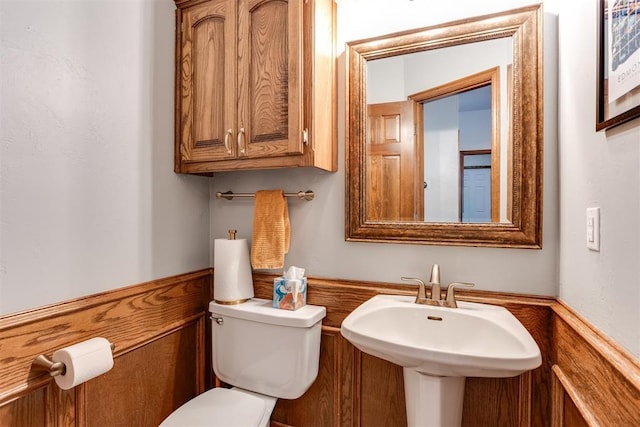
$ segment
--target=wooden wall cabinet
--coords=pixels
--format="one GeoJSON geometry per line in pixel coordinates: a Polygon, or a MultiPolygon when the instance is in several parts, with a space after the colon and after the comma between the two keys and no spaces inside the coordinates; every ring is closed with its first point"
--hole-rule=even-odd
{"type": "Polygon", "coordinates": [[[176,98],[175,171],[181,173],[207,174],[212,172],[242,169],[268,169],[290,167],[311,166],[330,171],[337,169],[335,34],[335,2],[331,0],[176,0],[176,98]]]}

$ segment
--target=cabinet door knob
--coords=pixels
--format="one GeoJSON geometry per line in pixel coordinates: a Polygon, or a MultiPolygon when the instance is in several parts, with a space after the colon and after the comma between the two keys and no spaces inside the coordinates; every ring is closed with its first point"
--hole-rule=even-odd
{"type": "Polygon", "coordinates": [[[232,134],[232,130],[230,129],[228,129],[225,134],[224,141],[224,145],[227,152],[227,154],[229,157],[232,153],[230,142],[230,138],[232,134]]]}
{"type": "Polygon", "coordinates": [[[240,155],[246,155],[246,149],[245,134],[245,130],[244,128],[240,128],[238,133],[237,142],[240,155]]]}

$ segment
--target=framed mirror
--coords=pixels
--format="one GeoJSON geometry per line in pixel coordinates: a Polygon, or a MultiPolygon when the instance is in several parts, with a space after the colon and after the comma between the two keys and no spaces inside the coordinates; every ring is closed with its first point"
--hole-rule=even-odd
{"type": "Polygon", "coordinates": [[[395,242],[425,244],[529,248],[541,248],[542,224],[542,161],[543,139],[542,102],[542,12],[540,4],[514,10],[347,43],[346,56],[347,69],[346,124],[347,146],[346,201],[346,239],[352,241],[395,242]]]}

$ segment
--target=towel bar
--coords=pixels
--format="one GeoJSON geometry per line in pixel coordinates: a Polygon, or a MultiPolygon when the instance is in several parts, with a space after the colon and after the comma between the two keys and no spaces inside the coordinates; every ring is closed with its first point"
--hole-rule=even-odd
{"type": "MultiPolygon", "coordinates": [[[[232,191],[228,191],[223,193],[221,192],[216,192],[216,198],[219,199],[223,198],[231,201],[234,197],[253,197],[256,195],[253,193],[233,193],[232,191]]],[[[299,191],[296,193],[284,193],[284,197],[295,197],[309,201],[313,200],[314,196],[314,192],[310,190],[305,191],[299,191]]]]}

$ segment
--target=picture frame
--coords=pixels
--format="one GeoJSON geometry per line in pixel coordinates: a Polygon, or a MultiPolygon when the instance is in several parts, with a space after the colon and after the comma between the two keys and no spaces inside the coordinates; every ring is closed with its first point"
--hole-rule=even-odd
{"type": "Polygon", "coordinates": [[[606,130],[640,117],[640,0],[599,0],[598,11],[598,59],[596,131],[606,130]]]}

